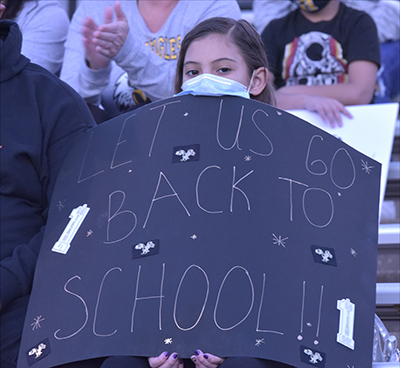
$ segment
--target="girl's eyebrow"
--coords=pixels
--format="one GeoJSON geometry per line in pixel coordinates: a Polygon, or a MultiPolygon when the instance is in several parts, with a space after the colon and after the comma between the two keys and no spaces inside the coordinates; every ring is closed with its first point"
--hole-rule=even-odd
{"type": "MultiPolygon", "coordinates": [[[[223,61],[228,61],[232,62],[237,63],[237,61],[233,59],[227,57],[223,57],[212,61],[212,63],[217,63],[223,61]]],[[[187,61],[182,65],[186,66],[188,64],[193,64],[198,65],[202,64],[200,62],[192,61],[187,61]]]]}
{"type": "Polygon", "coordinates": [[[188,61],[184,62],[183,66],[187,66],[185,65],[190,64],[200,65],[200,63],[199,62],[191,61],[188,61]]]}
{"type": "Polygon", "coordinates": [[[237,63],[237,61],[233,59],[226,57],[222,58],[220,58],[213,61],[211,62],[214,63],[215,63],[223,61],[228,61],[232,62],[237,63]]]}

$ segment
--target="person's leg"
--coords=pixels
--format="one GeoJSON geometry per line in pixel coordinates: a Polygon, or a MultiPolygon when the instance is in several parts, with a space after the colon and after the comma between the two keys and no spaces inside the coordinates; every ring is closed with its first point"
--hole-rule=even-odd
{"type": "Polygon", "coordinates": [[[74,362],[60,365],[53,368],[101,368],[103,363],[106,358],[96,358],[92,359],[74,362]]]}
{"type": "MultiPolygon", "coordinates": [[[[150,368],[147,357],[120,356],[116,356],[114,357],[110,357],[106,359],[103,363],[100,368],[150,368]]],[[[194,368],[195,366],[193,362],[189,359],[184,359],[184,368],[194,368]]]]}
{"type": "Polygon", "coordinates": [[[381,68],[378,73],[378,83],[379,87],[377,92],[375,94],[374,103],[380,103],[389,102],[400,93],[400,62],[399,58],[400,52],[400,42],[398,39],[397,41],[387,42],[380,45],[381,57],[381,68]]]}
{"type": "Polygon", "coordinates": [[[73,362],[55,367],[56,368],[150,368],[148,363],[148,359],[144,357],[126,356],[110,356],[112,357],[107,357],[91,359],[82,361],[73,362]]]}
{"type": "Polygon", "coordinates": [[[249,357],[229,357],[218,367],[223,368],[242,368],[246,367],[257,368],[295,368],[284,363],[263,359],[253,358],[249,357]]]}
{"type": "Polygon", "coordinates": [[[147,357],[124,356],[112,356],[114,357],[110,357],[106,358],[100,368],[150,368],[147,357]]]}
{"type": "Polygon", "coordinates": [[[185,368],[195,368],[195,363],[192,363],[194,362],[190,359],[183,359],[184,365],[185,368]]]}

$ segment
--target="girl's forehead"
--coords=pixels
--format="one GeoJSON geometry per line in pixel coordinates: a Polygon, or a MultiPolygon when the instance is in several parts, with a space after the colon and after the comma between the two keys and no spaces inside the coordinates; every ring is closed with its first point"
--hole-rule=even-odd
{"type": "Polygon", "coordinates": [[[224,44],[229,44],[231,43],[226,35],[217,33],[212,33],[199,38],[198,38],[193,41],[189,47],[195,43],[202,43],[210,45],[208,46],[224,44]]]}
{"type": "Polygon", "coordinates": [[[185,59],[191,56],[198,54],[202,54],[202,55],[211,53],[216,54],[230,54],[232,55],[240,53],[236,45],[233,44],[226,35],[218,34],[210,34],[203,37],[194,40],[188,47],[185,59]]]}

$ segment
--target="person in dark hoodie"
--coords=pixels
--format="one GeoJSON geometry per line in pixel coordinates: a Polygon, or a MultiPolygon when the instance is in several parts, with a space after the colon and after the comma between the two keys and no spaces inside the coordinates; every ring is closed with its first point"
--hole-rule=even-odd
{"type": "MultiPolygon", "coordinates": [[[[51,73],[37,65],[21,54],[22,35],[16,22],[8,20],[0,20],[0,118],[1,123],[0,144],[0,268],[0,367],[5,368],[16,367],[20,341],[38,253],[42,242],[51,196],[59,170],[66,153],[80,134],[95,125],[93,118],[86,104],[74,90],[51,73]]],[[[0,19],[5,8],[0,4],[0,19]]]]}

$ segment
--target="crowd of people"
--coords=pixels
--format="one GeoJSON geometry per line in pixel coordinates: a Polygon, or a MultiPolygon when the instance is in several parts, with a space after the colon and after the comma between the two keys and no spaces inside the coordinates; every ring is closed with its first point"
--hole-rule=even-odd
{"type": "MultiPolygon", "coordinates": [[[[71,21],[56,0],[1,0],[0,10],[1,164],[1,260],[0,269],[1,367],[16,368],[20,339],[37,257],[41,243],[54,184],[64,156],[79,134],[106,120],[150,102],[185,93],[216,95],[230,94],[254,99],[285,109],[307,109],[319,113],[323,119],[333,126],[342,124],[342,114],[351,118],[347,105],[387,102],[399,93],[399,1],[313,0],[254,0],[254,27],[241,18],[241,9],[236,1],[211,0],[199,1],[160,0],[80,1],[71,21]]],[[[249,358],[219,357],[197,350],[190,360],[182,361],[176,353],[162,353],[157,357],[144,358],[128,357],[113,357],[69,364],[65,367],[148,367],[173,368],[193,366],[197,368],[232,367],[288,367],[281,363],[249,358]]]]}

